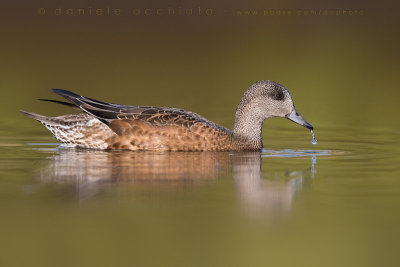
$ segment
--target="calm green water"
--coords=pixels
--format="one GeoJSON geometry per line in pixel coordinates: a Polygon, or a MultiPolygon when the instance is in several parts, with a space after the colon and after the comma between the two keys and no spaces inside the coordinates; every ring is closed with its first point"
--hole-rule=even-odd
{"type": "Polygon", "coordinates": [[[332,129],[316,130],[319,145],[313,147],[308,131],[288,122],[274,130],[276,136],[268,140],[272,145],[262,153],[183,153],[113,152],[59,148],[47,132],[27,137],[2,137],[0,148],[1,155],[0,206],[1,213],[0,228],[3,266],[129,266],[134,265],[187,266],[393,266],[397,258],[400,237],[398,227],[400,220],[400,180],[398,132],[345,128],[333,133],[332,129]]]}

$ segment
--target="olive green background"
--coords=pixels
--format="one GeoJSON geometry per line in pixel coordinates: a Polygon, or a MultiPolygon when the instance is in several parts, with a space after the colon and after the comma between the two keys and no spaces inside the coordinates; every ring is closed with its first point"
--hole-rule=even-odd
{"type": "Polygon", "coordinates": [[[60,88],[72,90],[81,94],[117,103],[140,105],[176,106],[193,110],[211,119],[224,118],[220,123],[232,127],[234,110],[244,90],[254,82],[262,79],[278,81],[286,86],[291,91],[297,107],[304,117],[314,123],[316,128],[323,125],[356,124],[362,127],[399,127],[393,116],[397,111],[398,83],[399,38],[397,26],[399,18],[395,7],[390,1],[367,5],[362,1],[347,2],[309,1],[298,3],[289,1],[279,2],[250,1],[245,3],[219,2],[158,2],[56,1],[20,1],[13,4],[3,2],[1,10],[1,74],[2,122],[16,126],[12,123],[30,124],[15,111],[25,109],[52,115],[61,114],[61,107],[33,101],[37,98],[52,98],[51,88],[60,88]],[[172,8],[176,11],[190,9],[212,10],[212,15],[160,15],[143,15],[147,7],[152,10],[172,8]],[[118,8],[121,12],[120,16],[67,15],[70,8],[75,11],[80,8],[87,10],[118,8]],[[306,10],[362,11],[362,15],[303,15],[306,10]],[[247,10],[292,11],[292,15],[237,15],[237,11],[247,10]],[[39,15],[39,9],[45,9],[45,15],[39,15]]]}

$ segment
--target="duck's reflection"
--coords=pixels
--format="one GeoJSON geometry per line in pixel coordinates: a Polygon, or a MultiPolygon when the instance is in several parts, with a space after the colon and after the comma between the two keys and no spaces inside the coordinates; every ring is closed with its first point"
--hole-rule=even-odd
{"type": "Polygon", "coordinates": [[[262,171],[261,167],[262,163],[262,159],[259,153],[243,153],[234,155],[233,160],[233,175],[235,182],[238,197],[244,206],[246,211],[258,213],[265,210],[269,213],[276,212],[287,213],[291,208],[296,192],[302,189],[304,185],[307,185],[313,177],[315,171],[316,157],[312,156],[312,162],[311,167],[304,170],[289,170],[285,168],[278,170],[266,170],[262,171]]]}
{"type": "Polygon", "coordinates": [[[238,199],[247,210],[259,213],[280,212],[286,212],[290,210],[296,192],[304,186],[304,182],[310,181],[315,171],[316,160],[313,156],[311,166],[305,166],[303,170],[296,170],[290,171],[286,169],[278,170],[280,178],[276,179],[277,169],[272,174],[275,178],[270,179],[268,169],[261,170],[262,161],[268,161],[268,158],[262,158],[261,152],[241,153],[217,152],[165,152],[159,153],[155,152],[107,151],[85,150],[61,148],[41,169],[40,177],[43,182],[76,184],[79,198],[86,198],[95,195],[100,185],[106,182],[165,183],[203,182],[217,179],[226,176],[232,172],[238,199]]]}
{"type": "Polygon", "coordinates": [[[228,153],[218,152],[220,153],[196,152],[192,153],[182,152],[163,152],[101,151],[93,150],[61,148],[45,168],[42,177],[43,180],[47,180],[61,182],[83,182],[110,181],[114,182],[123,181],[146,182],[173,181],[177,182],[181,181],[190,180],[214,179],[219,177],[226,169],[230,164],[231,160],[228,153]]]}

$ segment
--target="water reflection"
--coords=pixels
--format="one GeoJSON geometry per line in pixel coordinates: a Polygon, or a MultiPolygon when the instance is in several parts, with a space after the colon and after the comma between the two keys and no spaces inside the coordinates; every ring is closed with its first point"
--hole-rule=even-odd
{"type": "Polygon", "coordinates": [[[316,155],[311,155],[311,167],[305,167],[305,170],[291,170],[285,169],[277,172],[266,169],[261,170],[262,157],[274,155],[272,154],[243,153],[245,154],[238,154],[233,156],[233,176],[235,181],[236,189],[240,202],[244,207],[246,211],[256,214],[274,214],[279,213],[284,214],[289,212],[291,208],[296,192],[300,190],[306,185],[310,184],[310,180],[314,177],[316,162],[316,155]],[[263,178],[267,175],[267,179],[263,178]]]}
{"type": "Polygon", "coordinates": [[[104,151],[61,148],[56,155],[53,156],[50,162],[43,170],[42,180],[46,181],[65,182],[96,182],[103,181],[117,182],[121,181],[142,182],[147,183],[165,181],[176,182],[190,180],[214,179],[219,177],[230,164],[231,160],[228,152],[224,153],[218,153],[196,152],[192,153],[180,152],[149,152],[139,151],[135,152],[129,151],[104,151]]]}
{"type": "Polygon", "coordinates": [[[310,166],[303,166],[304,170],[289,170],[285,168],[279,171],[281,173],[271,172],[266,168],[262,169],[262,162],[269,161],[268,157],[276,156],[276,152],[272,153],[248,152],[244,153],[214,152],[158,152],[102,151],[61,148],[41,167],[40,178],[43,183],[66,183],[76,185],[78,197],[85,198],[95,195],[103,183],[116,183],[123,182],[152,184],[167,183],[200,183],[225,177],[231,174],[233,176],[237,198],[246,210],[257,213],[288,212],[292,205],[295,194],[311,180],[315,172],[316,162],[316,155],[311,155],[310,166]],[[285,179],[276,179],[277,175],[285,179]]]}

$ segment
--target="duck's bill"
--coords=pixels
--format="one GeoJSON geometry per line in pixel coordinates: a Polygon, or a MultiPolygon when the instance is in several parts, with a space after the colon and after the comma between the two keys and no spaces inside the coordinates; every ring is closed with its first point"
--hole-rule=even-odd
{"type": "Polygon", "coordinates": [[[293,110],[290,114],[286,115],[286,118],[294,122],[311,130],[313,130],[313,126],[304,119],[296,109],[293,109],[293,110]]]}

